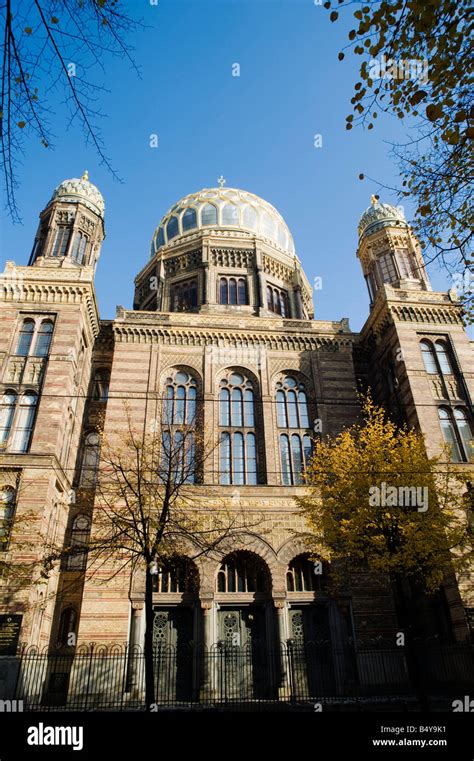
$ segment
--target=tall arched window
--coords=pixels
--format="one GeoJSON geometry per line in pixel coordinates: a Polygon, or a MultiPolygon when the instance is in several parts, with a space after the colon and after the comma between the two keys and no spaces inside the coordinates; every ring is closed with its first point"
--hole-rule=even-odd
{"type": "Polygon", "coordinates": [[[87,553],[87,546],[89,538],[90,526],[90,520],[87,515],[82,514],[75,516],[72,526],[71,531],[70,552],[67,559],[67,570],[82,570],[86,567],[87,553]]]}
{"type": "Polygon", "coordinates": [[[219,404],[220,450],[220,484],[257,484],[257,449],[255,429],[254,386],[252,381],[239,372],[231,372],[220,381],[219,404]]]}
{"type": "Polygon", "coordinates": [[[472,433],[467,414],[465,410],[461,408],[456,408],[452,410],[441,406],[438,411],[441,429],[446,443],[450,449],[452,462],[467,462],[471,460],[472,456],[472,433]]]}
{"type": "Polygon", "coordinates": [[[185,371],[178,370],[174,374],[167,377],[165,383],[165,388],[163,410],[163,420],[165,425],[192,425],[195,421],[197,410],[196,404],[197,400],[197,382],[195,378],[185,371]]]}
{"type": "Polygon", "coordinates": [[[36,338],[34,350],[34,355],[40,357],[44,357],[48,356],[52,339],[53,323],[47,319],[41,322],[36,338]]]}
{"type": "Polygon", "coordinates": [[[19,334],[17,346],[16,350],[16,354],[20,356],[27,356],[29,353],[35,328],[35,324],[34,320],[30,319],[25,319],[22,324],[19,334]]]}
{"type": "Polygon", "coordinates": [[[32,434],[35,416],[37,401],[37,393],[30,391],[22,395],[19,404],[18,411],[16,417],[12,436],[11,451],[22,453],[28,451],[32,434]]]}
{"type": "Polygon", "coordinates": [[[422,340],[420,344],[422,355],[423,360],[426,372],[430,374],[438,374],[438,368],[435,354],[433,346],[430,341],[422,340]]]}
{"type": "Polygon", "coordinates": [[[473,455],[472,434],[471,428],[469,424],[466,412],[460,408],[455,408],[454,413],[454,418],[466,460],[471,461],[473,455]]]}
{"type": "Polygon", "coordinates": [[[162,417],[164,428],[162,435],[162,449],[160,471],[160,481],[167,482],[171,476],[175,483],[194,483],[196,478],[196,456],[194,431],[197,421],[197,381],[192,375],[182,370],[178,370],[166,378],[163,403],[163,413],[162,417]]]}
{"type": "Polygon", "coordinates": [[[16,494],[16,490],[11,486],[7,485],[0,488],[0,552],[8,550],[9,541],[15,506],[16,494]]]}
{"type": "Polygon", "coordinates": [[[170,218],[167,224],[166,233],[167,231],[167,240],[169,241],[175,237],[179,234],[179,226],[178,217],[174,216],[170,218]]]}
{"type": "Polygon", "coordinates": [[[211,204],[207,204],[201,208],[201,222],[202,226],[213,225],[217,225],[217,208],[211,204]]]}
{"type": "Polygon", "coordinates": [[[110,373],[108,369],[102,368],[97,368],[94,375],[92,394],[93,401],[107,401],[109,392],[110,373]]]}
{"type": "Polygon", "coordinates": [[[77,231],[74,236],[71,252],[71,259],[83,265],[85,255],[86,247],[88,242],[88,238],[86,234],[80,231],[77,231]]]}
{"type": "Polygon", "coordinates": [[[196,212],[194,208],[187,208],[182,217],[182,226],[183,232],[197,227],[197,219],[196,212]]]}
{"type": "Polygon", "coordinates": [[[17,396],[15,392],[8,389],[3,395],[0,407],[0,445],[5,445],[8,439],[10,432],[15,411],[17,396]]]}
{"type": "Polygon", "coordinates": [[[234,226],[239,224],[239,215],[238,208],[233,204],[227,203],[222,207],[221,212],[222,225],[229,225],[234,226]]]}
{"type": "Polygon", "coordinates": [[[54,257],[62,257],[66,255],[71,233],[71,230],[70,226],[60,225],[57,229],[55,240],[52,249],[51,255],[54,257]]]}
{"type": "Polygon", "coordinates": [[[97,474],[100,456],[100,435],[96,432],[92,432],[86,435],[84,446],[80,482],[80,486],[84,488],[90,488],[95,486],[97,481],[97,474]]]}
{"type": "Polygon", "coordinates": [[[276,383],[276,402],[277,424],[280,429],[288,430],[279,434],[282,481],[286,485],[298,484],[302,482],[302,473],[311,455],[312,444],[309,432],[310,425],[306,390],[304,385],[292,376],[284,376],[276,383]],[[298,434],[293,430],[298,429],[298,434]]]}
{"type": "Polygon", "coordinates": [[[453,371],[451,363],[447,346],[444,341],[435,341],[435,349],[440,368],[443,375],[449,375],[453,374],[453,371]]]}
{"type": "Polygon", "coordinates": [[[286,291],[277,287],[267,286],[267,309],[283,317],[290,317],[290,312],[288,299],[288,295],[286,291]]]}

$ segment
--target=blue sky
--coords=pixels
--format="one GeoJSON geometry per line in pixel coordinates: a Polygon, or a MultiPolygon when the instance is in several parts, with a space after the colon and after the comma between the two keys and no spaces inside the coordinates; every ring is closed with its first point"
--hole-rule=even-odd
{"type": "MultiPolygon", "coordinates": [[[[55,186],[65,178],[81,176],[85,168],[106,199],[106,238],[97,272],[96,285],[101,318],[114,318],[116,305],[133,306],[133,279],[148,259],[151,237],[162,216],[181,196],[215,184],[222,173],[231,187],[244,188],[265,198],[281,212],[294,236],[297,252],[311,281],[321,276],[323,288],[315,292],[315,319],[349,318],[352,329],[359,330],[368,315],[368,295],[356,255],[357,221],[377,187],[358,178],[360,171],[393,186],[397,180],[396,168],[388,154],[390,141],[402,140],[406,129],[398,120],[383,118],[370,133],[357,128],[347,133],[345,125],[360,58],[349,53],[341,63],[336,56],[346,42],[350,19],[332,24],[327,11],[310,0],[158,0],[157,5],[139,0],[128,4],[147,27],[133,34],[134,58],[141,71],[141,80],[126,60],[106,59],[106,73],[95,78],[111,91],[101,97],[100,107],[107,116],[99,122],[109,156],[123,183],[115,181],[83,139],[79,127],[66,128],[66,114],[58,103],[54,152],[27,141],[18,199],[24,224],[12,225],[4,214],[2,225],[2,259],[27,264],[40,213],[55,186]],[[159,148],[150,148],[150,134],[158,134],[159,148]],[[322,148],[314,148],[314,134],[322,135],[322,148]],[[240,64],[240,77],[232,76],[232,64],[240,64]]],[[[450,284],[436,266],[430,270],[433,287],[444,291],[450,284]]],[[[381,200],[394,201],[395,197],[383,192],[381,200]]]]}

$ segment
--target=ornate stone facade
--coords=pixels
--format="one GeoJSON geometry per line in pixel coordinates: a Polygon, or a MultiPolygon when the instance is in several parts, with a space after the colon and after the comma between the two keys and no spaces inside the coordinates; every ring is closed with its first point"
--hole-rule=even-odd
{"type": "MultiPolygon", "coordinates": [[[[472,348],[463,327],[459,305],[449,294],[431,292],[417,243],[399,210],[376,204],[361,220],[358,254],[371,292],[371,312],[360,334],[351,331],[347,320],[313,321],[311,287],[294,252],[291,235],[279,214],[266,202],[244,191],[209,189],[185,198],[164,217],[153,238],[152,257],[136,277],[134,310],[119,308],[113,321],[100,321],[94,289],[94,272],[104,234],[102,197],[86,176],[60,184],[43,213],[29,267],[8,263],[2,278],[0,380],[3,397],[2,418],[1,483],[15,491],[14,519],[20,528],[5,552],[13,563],[34,562],[50,540],[66,540],[76,531],[84,537],[94,525],[94,489],[83,473],[96,441],[99,420],[104,420],[104,434],[113,438],[124,426],[123,402],[126,398],[137,426],[147,428],[160,414],[166,380],[178,372],[193,380],[203,401],[204,429],[220,436],[219,397],[223,382],[252,388],[255,419],[249,435],[255,435],[254,469],[248,466],[240,478],[223,477],[222,453],[217,447],[205,468],[203,484],[194,486],[204,510],[241,508],[260,525],[219,558],[195,560],[196,585],[190,590],[169,576],[158,581],[155,595],[157,636],[174,644],[183,637],[211,646],[229,636],[243,644],[256,636],[270,644],[291,638],[323,637],[342,647],[346,640],[392,637],[398,626],[389,579],[368,574],[350,578],[335,598],[306,557],[305,526],[295,504],[307,439],[316,431],[332,435],[358,419],[358,391],[369,382],[379,400],[426,434],[429,452],[437,450],[443,442],[440,412],[445,406],[462,412],[470,426],[474,375],[472,348]],[[432,373],[422,359],[423,342],[445,344],[451,373],[439,366],[432,373]],[[35,550],[24,551],[20,524],[28,515],[38,539],[35,550]],[[286,420],[280,406],[286,393],[286,420]],[[298,392],[298,422],[293,399],[298,392]],[[35,412],[22,414],[27,402],[35,412]]],[[[144,576],[123,571],[104,584],[110,573],[106,566],[92,578],[71,563],[38,585],[36,578],[9,596],[4,583],[2,610],[23,615],[21,639],[30,644],[55,646],[61,638],[64,621],[73,621],[78,642],[141,642],[143,638],[144,576]]],[[[454,638],[467,637],[466,610],[474,607],[468,578],[461,581],[462,600],[455,580],[447,578],[444,590],[445,622],[454,638]]]]}

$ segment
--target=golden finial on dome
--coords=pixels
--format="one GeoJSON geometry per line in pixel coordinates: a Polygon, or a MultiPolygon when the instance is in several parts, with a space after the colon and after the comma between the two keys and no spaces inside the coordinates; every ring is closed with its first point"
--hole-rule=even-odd
{"type": "Polygon", "coordinates": [[[379,202],[379,196],[377,195],[372,195],[371,198],[371,202],[373,206],[379,202]]]}
{"type": "Polygon", "coordinates": [[[89,181],[89,175],[88,170],[85,170],[81,179],[89,181]]]}

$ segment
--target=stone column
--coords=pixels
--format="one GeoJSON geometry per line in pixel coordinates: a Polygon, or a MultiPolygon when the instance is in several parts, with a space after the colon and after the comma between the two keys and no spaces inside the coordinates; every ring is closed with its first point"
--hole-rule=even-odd
{"type": "Polygon", "coordinates": [[[202,700],[207,700],[211,698],[213,692],[212,687],[212,663],[211,648],[213,637],[213,604],[212,600],[201,600],[201,605],[203,612],[203,641],[202,645],[203,663],[203,667],[202,671],[203,679],[200,692],[200,696],[202,700]]]}
{"type": "Polygon", "coordinates": [[[143,645],[140,634],[141,630],[143,602],[132,602],[131,605],[132,606],[130,627],[129,650],[129,655],[126,690],[131,694],[131,697],[135,697],[140,687],[138,680],[140,658],[143,657],[143,645]]]}
{"type": "Polygon", "coordinates": [[[287,609],[285,600],[275,600],[274,604],[277,612],[278,628],[278,645],[280,653],[280,667],[281,671],[279,689],[279,697],[282,699],[287,698],[289,694],[288,657],[287,633],[286,626],[287,609]]]}

